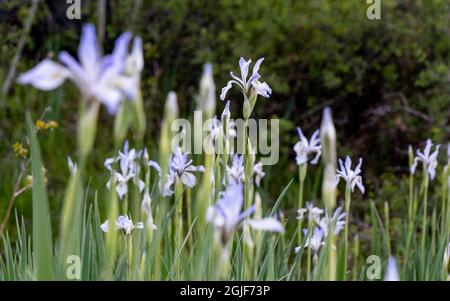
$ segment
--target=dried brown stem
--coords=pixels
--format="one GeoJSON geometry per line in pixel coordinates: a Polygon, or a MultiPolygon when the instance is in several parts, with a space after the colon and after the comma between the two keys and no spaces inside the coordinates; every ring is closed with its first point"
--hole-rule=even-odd
{"type": "Polygon", "coordinates": [[[3,233],[6,226],[9,220],[10,216],[14,203],[14,202],[18,196],[28,188],[28,186],[26,187],[20,188],[20,184],[22,180],[23,176],[25,172],[25,168],[23,166],[22,169],[16,181],[13,192],[9,201],[6,214],[1,224],[0,225],[0,239],[3,235],[3,233]]]}
{"type": "Polygon", "coordinates": [[[39,1],[40,0],[33,0],[32,4],[29,10],[28,18],[26,20],[23,32],[18,43],[17,50],[15,55],[12,60],[5,80],[2,88],[2,92],[5,96],[8,94],[10,87],[15,76],[17,67],[19,63],[26,40],[31,29],[31,27],[35,18],[36,13],[39,1]]]}

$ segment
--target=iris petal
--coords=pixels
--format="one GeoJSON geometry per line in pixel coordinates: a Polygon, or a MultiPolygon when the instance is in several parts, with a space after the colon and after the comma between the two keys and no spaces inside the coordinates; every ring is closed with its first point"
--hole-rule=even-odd
{"type": "Polygon", "coordinates": [[[81,63],[89,78],[93,79],[96,77],[98,70],[100,55],[100,51],[98,45],[95,31],[95,27],[91,24],[87,24],[83,26],[82,31],[81,39],[78,51],[78,56],[81,63]]]}

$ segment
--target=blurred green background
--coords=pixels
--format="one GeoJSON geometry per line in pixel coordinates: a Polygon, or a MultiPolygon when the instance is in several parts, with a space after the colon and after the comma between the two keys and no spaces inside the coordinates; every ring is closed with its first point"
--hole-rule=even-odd
{"type": "MultiPolygon", "coordinates": [[[[369,192],[365,198],[385,200],[404,191],[401,177],[407,173],[407,144],[417,146],[428,137],[439,143],[445,143],[449,138],[450,68],[450,4],[448,0],[382,0],[381,20],[370,20],[365,16],[369,4],[363,1],[304,0],[300,1],[190,0],[144,0],[128,1],[110,0],[106,2],[106,16],[103,49],[110,53],[115,38],[127,29],[144,38],[145,68],[143,76],[143,90],[148,126],[145,143],[152,153],[156,152],[160,118],[166,94],[171,90],[177,91],[181,113],[186,116],[195,106],[194,100],[204,62],[212,62],[218,94],[229,78],[229,71],[237,71],[239,57],[252,58],[266,57],[260,72],[274,91],[271,99],[259,99],[254,118],[281,117],[281,152],[279,165],[269,168],[264,186],[267,192],[274,191],[274,198],[297,173],[292,147],[297,140],[295,126],[301,126],[308,136],[320,125],[321,111],[324,106],[332,106],[338,136],[340,157],[347,154],[364,157],[363,171],[369,192]],[[278,173],[276,177],[270,176],[271,170],[278,173]]],[[[20,165],[12,150],[12,144],[17,141],[25,143],[25,111],[29,109],[36,120],[45,112],[45,118],[55,120],[60,124],[56,130],[39,133],[49,179],[49,191],[52,210],[58,210],[68,175],[66,155],[76,156],[74,139],[77,115],[78,97],[77,90],[68,83],[50,94],[13,84],[9,92],[0,99],[0,217],[3,217],[20,165]]],[[[66,16],[67,4],[62,0],[40,2],[17,69],[18,73],[24,72],[47,56],[54,56],[63,49],[76,53],[81,25],[87,22],[98,24],[99,9],[97,1],[82,0],[81,20],[69,20],[66,16]]],[[[9,0],[0,3],[0,83],[3,82],[17,49],[31,1],[9,0]]],[[[111,132],[113,119],[102,111],[95,152],[90,161],[91,186],[95,189],[104,189],[108,174],[103,167],[103,160],[114,153],[111,132]]],[[[18,213],[31,217],[30,192],[17,199],[18,213]]],[[[235,88],[231,94],[233,118],[240,117],[240,96],[235,88]]],[[[404,200],[398,199],[391,204],[394,210],[403,208],[404,200]]],[[[295,201],[295,189],[290,189],[291,199],[295,201]]],[[[218,112],[224,105],[218,99],[218,112]]]]}

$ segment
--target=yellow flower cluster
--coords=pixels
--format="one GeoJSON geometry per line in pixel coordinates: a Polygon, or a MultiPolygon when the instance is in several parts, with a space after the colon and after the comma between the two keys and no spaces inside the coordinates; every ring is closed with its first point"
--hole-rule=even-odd
{"type": "Polygon", "coordinates": [[[35,123],[35,125],[38,131],[39,130],[54,129],[58,127],[58,123],[56,121],[52,120],[51,120],[47,122],[41,119],[38,119],[35,123]]]}
{"type": "Polygon", "coordinates": [[[13,149],[13,150],[16,156],[19,157],[26,158],[28,153],[28,151],[27,149],[23,147],[22,143],[18,142],[16,142],[12,145],[13,149]]]}

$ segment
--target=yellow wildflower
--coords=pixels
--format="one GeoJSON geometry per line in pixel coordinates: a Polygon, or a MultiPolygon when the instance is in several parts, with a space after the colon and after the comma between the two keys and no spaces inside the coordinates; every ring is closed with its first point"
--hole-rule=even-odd
{"type": "Polygon", "coordinates": [[[50,121],[46,123],[46,129],[54,129],[58,127],[58,122],[54,121],[55,120],[50,120],[50,121]]]}
{"type": "Polygon", "coordinates": [[[35,125],[37,129],[37,130],[41,130],[46,129],[46,122],[44,120],[38,119],[35,123],[35,125]]]}
{"type": "Polygon", "coordinates": [[[41,119],[38,119],[35,123],[36,129],[39,130],[54,129],[58,127],[58,123],[56,121],[52,120],[51,120],[47,122],[41,119]]]}
{"type": "Polygon", "coordinates": [[[23,147],[22,143],[16,142],[12,145],[13,149],[13,150],[16,156],[19,157],[26,158],[28,153],[28,150],[23,147]]]}

